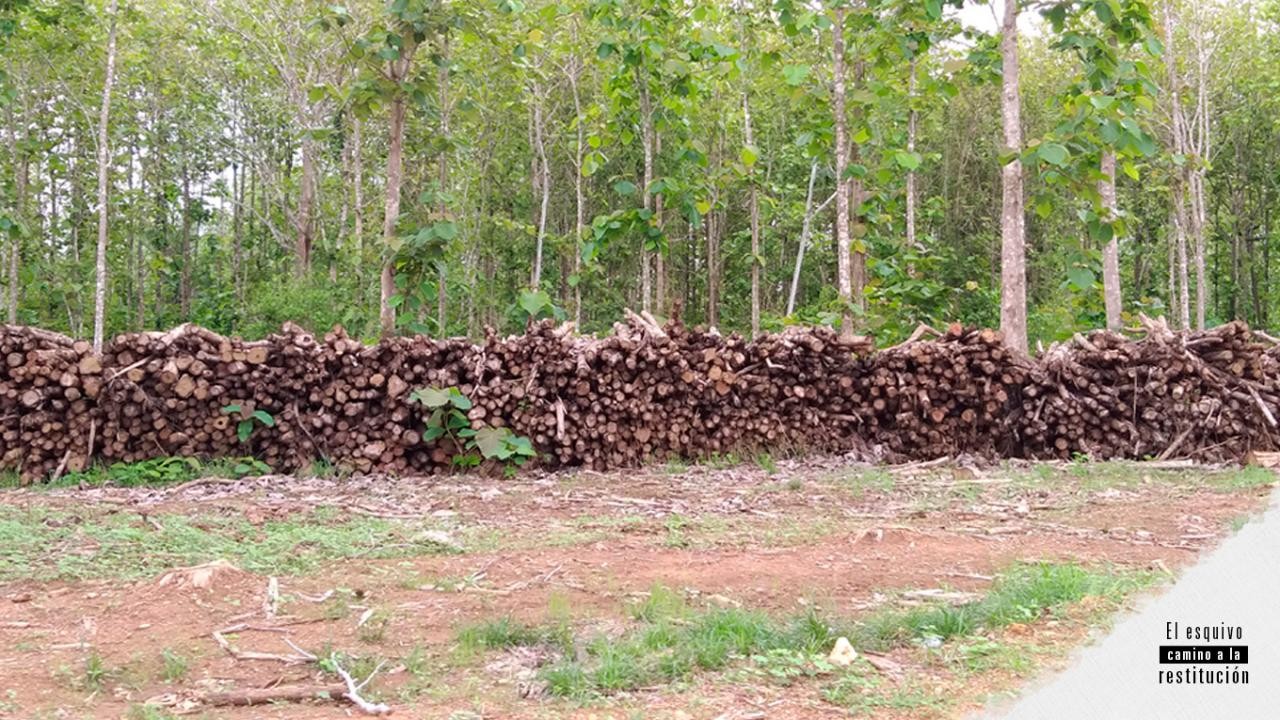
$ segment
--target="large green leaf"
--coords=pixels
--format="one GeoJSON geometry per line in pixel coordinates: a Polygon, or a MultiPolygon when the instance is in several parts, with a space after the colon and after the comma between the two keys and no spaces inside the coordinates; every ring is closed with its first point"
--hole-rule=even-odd
{"type": "Polygon", "coordinates": [[[449,394],[445,390],[433,387],[419,389],[412,392],[410,396],[410,401],[417,402],[429,408],[436,408],[441,407],[450,403],[450,399],[449,394]]]}
{"type": "Polygon", "coordinates": [[[1058,143],[1049,142],[1040,145],[1037,150],[1037,154],[1043,161],[1059,167],[1065,166],[1069,157],[1069,152],[1066,147],[1058,143]]]}

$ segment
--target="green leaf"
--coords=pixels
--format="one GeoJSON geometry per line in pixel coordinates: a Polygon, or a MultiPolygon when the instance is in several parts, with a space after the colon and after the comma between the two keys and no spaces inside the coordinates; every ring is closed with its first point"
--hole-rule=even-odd
{"type": "Polygon", "coordinates": [[[922,162],[922,157],[919,153],[904,151],[896,151],[894,157],[898,165],[908,170],[914,171],[919,168],[922,162]]]}
{"type": "Polygon", "coordinates": [[[457,410],[464,411],[470,410],[473,406],[472,401],[456,387],[452,387],[448,391],[451,403],[457,410]]]}
{"type": "Polygon", "coordinates": [[[519,304],[529,317],[536,317],[545,309],[551,306],[552,302],[548,293],[541,290],[535,291],[524,291],[520,293],[519,304]]]}
{"type": "Polygon", "coordinates": [[[794,86],[798,86],[804,83],[810,72],[810,66],[806,65],[788,65],[783,68],[782,72],[785,82],[789,85],[794,86]]]}
{"type": "Polygon", "coordinates": [[[252,420],[241,420],[237,426],[237,435],[239,442],[243,443],[247,441],[251,435],[254,428],[252,420]]]}
{"type": "Polygon", "coordinates": [[[275,427],[275,418],[270,414],[262,410],[255,410],[251,415],[251,417],[258,420],[264,425],[268,427],[275,427]]]}
{"type": "Polygon", "coordinates": [[[432,387],[415,390],[411,394],[409,400],[412,402],[417,402],[429,408],[438,408],[449,404],[450,400],[449,394],[444,390],[432,387]]]}
{"type": "Polygon", "coordinates": [[[1060,144],[1051,142],[1041,144],[1037,150],[1037,155],[1044,161],[1059,167],[1065,166],[1066,162],[1069,157],[1069,152],[1066,147],[1060,144]]]}
{"type": "Polygon", "coordinates": [[[1122,165],[1122,169],[1126,176],[1135,181],[1140,181],[1140,176],[1139,171],[1136,165],[1131,161],[1125,161],[1122,165]]]}
{"type": "Polygon", "coordinates": [[[454,239],[457,235],[457,225],[452,221],[441,221],[434,224],[432,228],[433,232],[436,237],[446,241],[454,239]]]}
{"type": "Polygon", "coordinates": [[[476,431],[474,441],[476,447],[485,458],[498,459],[507,445],[507,436],[510,435],[510,429],[504,428],[485,427],[476,431]]]}
{"type": "Polygon", "coordinates": [[[752,146],[743,146],[740,151],[740,158],[743,164],[749,168],[753,166],[758,159],[758,150],[752,146]]]}
{"type": "Polygon", "coordinates": [[[242,412],[242,406],[239,404],[230,404],[221,408],[221,412],[225,414],[229,414],[238,413],[242,412]]]}
{"type": "Polygon", "coordinates": [[[1082,267],[1075,267],[1068,270],[1067,274],[1069,283],[1079,291],[1086,291],[1092,288],[1096,280],[1096,275],[1092,270],[1082,267]]]}
{"type": "Polygon", "coordinates": [[[635,183],[627,180],[620,180],[613,185],[614,191],[621,195],[629,196],[637,192],[637,187],[635,183]]]}
{"type": "Polygon", "coordinates": [[[422,436],[422,440],[425,442],[430,442],[444,436],[446,432],[442,425],[428,426],[422,436]]]}

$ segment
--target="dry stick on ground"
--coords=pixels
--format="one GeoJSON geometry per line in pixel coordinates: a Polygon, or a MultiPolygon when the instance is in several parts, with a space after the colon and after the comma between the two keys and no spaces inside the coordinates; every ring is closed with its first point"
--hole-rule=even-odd
{"type": "Polygon", "coordinates": [[[225,634],[254,629],[247,624],[239,624],[213,632],[212,637],[219,646],[235,659],[249,661],[272,661],[285,663],[286,665],[303,664],[317,661],[318,657],[299,648],[287,638],[282,639],[297,653],[293,655],[288,655],[239,650],[226,639],[225,634]]]}
{"type": "Polygon", "coordinates": [[[296,702],[317,699],[327,699],[342,698],[347,689],[345,684],[329,684],[325,685],[284,685],[271,688],[258,688],[205,693],[198,698],[201,703],[210,706],[246,706],[261,705],[279,702],[296,702]]]}
{"type": "Polygon", "coordinates": [[[337,661],[336,657],[332,657],[331,661],[334,669],[346,684],[346,691],[342,696],[352,703],[364,713],[378,716],[391,714],[392,710],[389,706],[383,703],[372,703],[362,698],[359,693],[373,678],[381,669],[385,663],[385,661],[379,663],[369,675],[361,683],[357,684],[352,677],[337,661]]]}

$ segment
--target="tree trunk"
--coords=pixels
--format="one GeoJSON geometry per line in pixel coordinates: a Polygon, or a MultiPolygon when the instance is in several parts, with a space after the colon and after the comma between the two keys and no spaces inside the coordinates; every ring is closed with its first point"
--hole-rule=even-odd
{"type": "Polygon", "coordinates": [[[232,273],[233,287],[237,310],[242,310],[244,305],[243,265],[243,219],[244,191],[246,180],[247,167],[233,163],[232,168],[233,218],[233,242],[232,273]]]}
{"type": "MultiPolygon", "coordinates": [[[[747,180],[749,184],[749,210],[751,234],[751,334],[753,338],[758,337],[760,333],[761,306],[760,293],[760,234],[757,189],[754,167],[748,170],[747,180]]],[[[744,92],[743,99],[745,144],[754,149],[752,121],[748,95],[744,92]]]]}
{"type": "MultiPolygon", "coordinates": [[[[191,230],[190,226],[191,216],[189,170],[186,159],[184,157],[182,173],[182,224],[181,249],[182,267],[180,272],[179,291],[179,301],[181,317],[184,323],[190,319],[191,301],[191,230]]],[[[187,148],[183,148],[184,156],[187,148]]]]}
{"type": "Polygon", "coordinates": [[[533,128],[538,171],[537,180],[541,195],[538,217],[536,244],[530,286],[535,291],[541,288],[543,256],[550,192],[550,174],[544,136],[543,99],[540,89],[535,82],[533,89],[534,98],[533,119],[533,128]]]}
{"type": "MultiPolygon", "coordinates": [[[[643,174],[641,190],[644,210],[652,210],[652,198],[648,190],[653,178],[654,148],[653,141],[654,132],[652,110],[645,68],[643,66],[636,71],[636,78],[640,91],[643,155],[643,174]]],[[[640,256],[641,272],[641,304],[644,311],[651,310],[651,274],[647,236],[642,241],[640,256]]]]}
{"type": "MultiPolygon", "coordinates": [[[[1103,274],[1104,300],[1107,330],[1118,331],[1122,328],[1122,297],[1118,250],[1118,239],[1113,231],[1110,239],[1103,248],[1103,274]]],[[[1100,167],[1103,178],[1098,181],[1098,191],[1101,198],[1101,203],[1108,222],[1113,222],[1117,217],[1116,180],[1116,157],[1113,151],[1108,150],[1103,153],[1100,167]]]]}
{"type": "Polygon", "coordinates": [[[853,336],[852,295],[852,272],[850,252],[849,215],[849,186],[846,172],[848,165],[848,142],[845,112],[845,75],[843,26],[845,11],[843,7],[833,9],[833,81],[832,100],[835,130],[836,216],[836,230],[838,293],[842,306],[841,333],[847,337],[853,336]]]}
{"type": "Polygon", "coordinates": [[[575,228],[573,248],[573,272],[576,279],[573,286],[573,316],[575,325],[580,331],[582,318],[581,295],[581,244],[584,237],[585,227],[584,179],[582,174],[585,142],[584,133],[584,126],[578,82],[581,67],[575,57],[569,61],[573,63],[569,78],[574,104],[576,133],[575,156],[575,228]]]}
{"type": "MultiPolygon", "coordinates": [[[[1178,314],[1178,325],[1182,330],[1191,328],[1187,252],[1188,215],[1186,205],[1188,174],[1184,168],[1175,172],[1170,184],[1172,198],[1171,207],[1172,235],[1170,239],[1171,274],[1170,293],[1176,295],[1174,299],[1178,314]]],[[[1170,1],[1164,4],[1165,26],[1166,64],[1169,87],[1171,139],[1174,153],[1186,155],[1189,150],[1188,133],[1180,95],[1180,81],[1177,74],[1175,46],[1177,17],[1170,1]]]]}
{"type": "Polygon", "coordinates": [[[295,275],[300,278],[305,276],[310,269],[314,222],[313,217],[316,190],[315,141],[308,135],[304,135],[301,143],[302,163],[302,175],[299,202],[295,217],[295,275]]]}
{"type": "Polygon", "coordinates": [[[786,316],[791,316],[794,312],[800,276],[807,244],[811,229],[813,214],[813,199],[814,189],[818,168],[818,163],[816,159],[811,165],[811,170],[807,188],[804,217],[803,218],[801,235],[798,244],[786,311],[786,316]]]}
{"type": "Polygon", "coordinates": [[[361,121],[358,117],[353,119],[353,160],[354,212],[355,262],[357,277],[363,277],[364,236],[363,163],[361,121]]]}
{"type": "MultiPolygon", "coordinates": [[[[9,129],[8,140],[15,176],[14,218],[25,230],[26,212],[26,199],[29,170],[29,159],[26,153],[19,150],[18,135],[18,123],[10,103],[8,111],[9,129]]],[[[19,269],[23,232],[9,232],[7,295],[7,319],[9,324],[18,324],[18,306],[20,301],[19,286],[19,269]]]]}
{"type": "MultiPolygon", "coordinates": [[[[1025,263],[1025,228],[1022,169],[1020,160],[1015,157],[1002,167],[1001,266],[1001,328],[1005,345],[1015,352],[1026,354],[1028,350],[1025,263]]],[[[1000,45],[1002,60],[1002,115],[1005,152],[1018,154],[1022,149],[1022,135],[1020,121],[1019,64],[1017,24],[1018,0],[1004,0],[1004,12],[1000,45]]]]}
{"type": "Polygon", "coordinates": [[[403,171],[402,160],[406,107],[405,98],[398,92],[391,104],[389,116],[389,128],[383,230],[383,261],[381,275],[380,327],[383,338],[394,336],[396,312],[391,299],[396,293],[394,273],[396,226],[400,211],[400,195],[403,171]]]}
{"type": "MultiPolygon", "coordinates": [[[[449,73],[449,38],[447,29],[442,37],[441,48],[442,61],[438,73],[442,138],[447,142],[450,138],[449,73]]],[[[439,336],[447,336],[447,247],[437,267],[437,332],[439,336]]],[[[438,202],[438,212],[442,220],[447,217],[448,209],[445,197],[449,181],[449,153],[447,143],[441,154],[439,164],[439,176],[440,194],[438,202]]]]}
{"type": "MultiPolygon", "coordinates": [[[[909,168],[906,178],[905,199],[905,226],[906,246],[908,254],[913,254],[918,251],[916,235],[916,171],[909,168]]],[[[907,150],[910,154],[915,152],[918,120],[918,114],[914,106],[916,89],[916,59],[914,55],[909,63],[908,92],[907,96],[908,106],[907,150]]],[[[914,263],[909,261],[907,265],[907,273],[910,278],[915,276],[914,263]]]]}
{"type": "Polygon", "coordinates": [[[101,351],[104,339],[107,274],[107,253],[109,213],[108,209],[110,169],[109,132],[109,120],[111,93],[114,77],[117,30],[116,24],[117,0],[110,0],[107,12],[109,27],[106,62],[98,131],[98,189],[97,193],[98,211],[98,232],[95,271],[95,298],[93,348],[96,353],[101,351]]]}

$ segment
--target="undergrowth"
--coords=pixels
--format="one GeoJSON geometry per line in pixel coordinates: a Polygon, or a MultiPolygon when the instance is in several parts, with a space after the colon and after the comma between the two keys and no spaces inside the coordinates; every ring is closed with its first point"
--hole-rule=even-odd
{"type": "Polygon", "coordinates": [[[900,647],[974,639],[951,653],[967,667],[978,666],[989,649],[975,643],[989,632],[1012,623],[1029,623],[1048,615],[1054,615],[1089,596],[1103,599],[1108,607],[1156,579],[1152,574],[1090,569],[1072,564],[1018,564],[1001,574],[983,598],[960,606],[939,605],[878,612],[856,621],[833,617],[813,608],[788,618],[740,608],[693,608],[679,591],[656,585],[643,600],[628,605],[633,624],[622,632],[600,632],[575,637],[563,622],[547,626],[526,625],[506,618],[464,628],[458,635],[459,646],[469,651],[505,649],[518,646],[546,646],[557,658],[539,672],[551,695],[582,700],[653,686],[687,681],[697,673],[733,670],[785,684],[803,677],[822,677],[828,680],[823,690],[828,699],[858,712],[872,712],[877,708],[927,707],[939,700],[910,687],[895,687],[889,694],[871,692],[881,685],[876,672],[860,662],[845,670],[832,667],[825,658],[838,636],[847,636],[859,650],[887,651],[900,647]]]}

